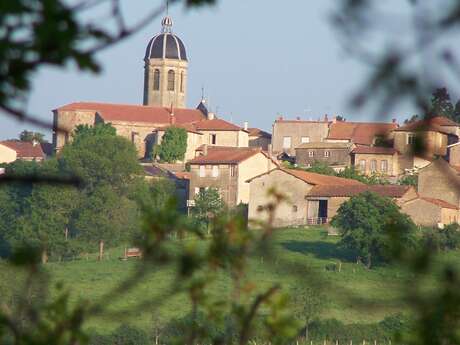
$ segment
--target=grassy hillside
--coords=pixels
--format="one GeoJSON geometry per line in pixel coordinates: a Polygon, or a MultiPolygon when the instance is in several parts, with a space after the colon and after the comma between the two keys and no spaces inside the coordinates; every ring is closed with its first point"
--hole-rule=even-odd
{"type": "MultiPolygon", "coordinates": [[[[283,289],[292,291],[297,287],[311,283],[320,284],[326,306],[321,318],[336,318],[345,322],[367,322],[378,321],[389,315],[404,311],[404,307],[399,299],[400,285],[408,277],[400,269],[388,266],[367,270],[360,265],[355,264],[353,254],[337,247],[337,237],[328,237],[319,229],[293,229],[276,232],[274,244],[274,260],[258,257],[252,258],[249,270],[251,279],[260,287],[266,287],[277,282],[282,284],[283,289]],[[340,272],[326,270],[326,265],[342,263],[340,272]]],[[[104,332],[110,331],[122,322],[127,322],[146,329],[151,328],[153,323],[167,323],[170,319],[184,316],[190,310],[186,297],[180,293],[172,296],[163,295],[172,290],[175,275],[173,266],[168,268],[154,269],[143,277],[142,281],[131,290],[118,299],[110,298],[110,308],[115,314],[110,316],[96,317],[90,320],[88,327],[104,332]],[[134,311],[132,315],[124,312],[128,310],[134,311]],[[150,306],[147,301],[156,300],[150,306]]],[[[101,262],[96,262],[94,256],[71,262],[47,264],[47,268],[52,278],[52,283],[63,282],[66,289],[71,291],[73,301],[81,303],[81,300],[97,301],[108,292],[129,276],[137,264],[136,258],[126,262],[118,260],[124,249],[119,248],[110,251],[108,259],[101,262]]],[[[213,292],[220,295],[229,293],[228,276],[222,275],[213,284],[213,292]]],[[[189,240],[190,244],[200,245],[189,240]]]]}

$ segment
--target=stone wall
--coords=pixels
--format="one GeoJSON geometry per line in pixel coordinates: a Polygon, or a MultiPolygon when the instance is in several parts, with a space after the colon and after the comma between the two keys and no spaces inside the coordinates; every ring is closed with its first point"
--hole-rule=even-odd
{"type": "Polygon", "coordinates": [[[274,122],[272,136],[273,153],[280,153],[284,151],[293,157],[295,154],[295,148],[301,144],[301,137],[309,137],[309,142],[321,142],[328,136],[329,126],[329,122],[315,121],[296,121],[278,120],[274,122]],[[291,148],[283,148],[283,137],[291,137],[291,148]]]}
{"type": "Polygon", "coordinates": [[[248,133],[243,131],[225,131],[199,130],[203,135],[202,140],[203,144],[212,145],[212,141],[211,136],[216,134],[216,146],[241,147],[248,147],[248,133]]]}
{"type": "Polygon", "coordinates": [[[232,207],[237,205],[238,181],[238,167],[235,163],[234,165],[222,164],[223,165],[218,165],[219,173],[217,177],[212,177],[212,165],[205,165],[206,177],[200,177],[200,165],[191,165],[190,170],[189,198],[193,199],[199,190],[201,188],[205,188],[209,187],[216,188],[220,191],[221,196],[223,200],[228,206],[232,207]],[[234,166],[234,176],[231,176],[231,167],[234,166]]]}
{"type": "Polygon", "coordinates": [[[172,59],[150,59],[145,62],[144,81],[144,87],[143,104],[146,105],[164,107],[169,107],[186,108],[187,90],[187,86],[188,72],[187,74],[188,65],[187,61],[172,59]],[[172,69],[175,73],[175,91],[168,91],[168,71],[172,69]],[[160,72],[160,86],[158,91],[153,89],[154,72],[157,68],[160,72]],[[183,86],[181,90],[181,74],[183,86]]]}
{"type": "Polygon", "coordinates": [[[370,175],[374,173],[387,175],[392,176],[397,176],[404,172],[399,169],[398,154],[391,155],[383,154],[360,154],[356,153],[354,156],[354,163],[355,167],[365,174],[370,175]],[[376,171],[372,172],[371,169],[371,161],[376,160],[376,171]],[[387,161],[387,172],[382,171],[382,161],[387,161]],[[363,160],[365,161],[365,169],[366,170],[362,171],[360,162],[363,160]]]}
{"type": "Polygon", "coordinates": [[[350,166],[350,159],[349,150],[345,148],[338,149],[336,148],[297,148],[296,151],[296,163],[301,166],[307,166],[312,164],[318,161],[323,162],[329,165],[343,165],[350,166]],[[325,157],[325,153],[327,150],[329,153],[329,157],[325,157]],[[313,157],[310,157],[309,152],[313,152],[313,157]]]}
{"type": "Polygon", "coordinates": [[[53,137],[53,146],[56,151],[58,151],[68,142],[72,140],[72,134],[75,129],[78,125],[88,125],[93,126],[96,121],[96,111],[64,111],[54,110],[53,113],[53,122],[54,126],[53,137]]]}
{"type": "Polygon", "coordinates": [[[435,226],[441,222],[441,208],[434,204],[418,198],[414,200],[407,202],[401,206],[401,211],[409,216],[417,225],[424,226],[435,226]]]}
{"type": "Polygon", "coordinates": [[[272,160],[262,153],[259,153],[240,163],[238,169],[238,186],[237,203],[249,203],[250,195],[250,185],[247,181],[252,178],[259,175],[269,171],[276,167],[272,160]]]}
{"type": "Polygon", "coordinates": [[[418,184],[418,192],[420,196],[440,199],[450,203],[456,206],[460,206],[460,180],[457,172],[453,169],[445,162],[444,163],[440,158],[428,166],[419,171],[418,184]]]}
{"type": "Polygon", "coordinates": [[[266,137],[260,137],[251,136],[249,139],[248,146],[251,147],[261,147],[263,150],[268,151],[269,147],[269,146],[271,143],[271,139],[266,137]]]}
{"type": "Polygon", "coordinates": [[[273,188],[282,193],[287,197],[286,201],[277,206],[273,225],[277,227],[284,227],[302,225],[306,225],[307,207],[307,203],[305,197],[312,186],[297,178],[280,170],[275,170],[270,173],[263,175],[254,179],[250,182],[250,197],[248,214],[249,220],[268,221],[268,214],[265,212],[260,212],[260,209],[273,199],[268,197],[268,191],[273,188]]]}

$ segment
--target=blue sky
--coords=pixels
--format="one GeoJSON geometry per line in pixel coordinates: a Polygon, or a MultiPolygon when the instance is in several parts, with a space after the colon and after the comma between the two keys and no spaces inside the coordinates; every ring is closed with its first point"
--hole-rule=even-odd
{"type": "MultiPolygon", "coordinates": [[[[373,120],[379,115],[384,115],[389,119],[395,117],[402,120],[416,111],[409,106],[399,108],[397,114],[375,114],[372,109],[355,110],[348,108],[348,101],[353,91],[362,84],[368,73],[367,68],[347,55],[342,48],[330,22],[330,15],[336,0],[286,0],[282,1],[246,0],[220,0],[217,6],[187,12],[182,5],[176,5],[169,10],[174,22],[173,30],[186,44],[190,63],[189,72],[188,107],[195,107],[200,99],[202,86],[212,106],[221,117],[241,125],[246,120],[250,126],[270,130],[274,119],[280,114],[288,118],[299,116],[305,119],[322,117],[325,113],[343,115],[349,120],[373,120]]],[[[93,101],[140,104],[142,100],[143,76],[143,55],[149,38],[159,31],[161,18],[157,18],[144,30],[121,44],[102,53],[98,57],[104,67],[103,73],[95,76],[78,72],[72,65],[62,69],[43,68],[35,77],[33,89],[29,102],[29,111],[51,121],[53,108],[75,101],[93,101]]],[[[23,129],[34,129],[31,125],[13,120],[1,114],[0,139],[14,137],[23,129]]],[[[130,0],[124,2],[128,17],[132,21],[142,16],[153,5],[151,0],[130,0]]]]}

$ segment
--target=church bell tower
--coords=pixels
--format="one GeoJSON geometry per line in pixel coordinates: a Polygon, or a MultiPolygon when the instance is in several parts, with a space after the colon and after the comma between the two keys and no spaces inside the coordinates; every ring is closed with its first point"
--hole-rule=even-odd
{"type": "Polygon", "coordinates": [[[169,107],[186,108],[188,65],[187,55],[185,47],[182,41],[179,37],[172,33],[173,20],[167,15],[162,21],[162,31],[151,39],[148,43],[144,60],[145,64],[144,79],[144,87],[143,104],[151,106],[169,107]]]}

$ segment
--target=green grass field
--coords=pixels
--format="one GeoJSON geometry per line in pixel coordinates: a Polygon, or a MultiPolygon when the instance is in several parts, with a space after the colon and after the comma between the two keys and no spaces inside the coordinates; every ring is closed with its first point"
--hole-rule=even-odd
{"type": "MultiPolygon", "coordinates": [[[[336,318],[345,322],[367,322],[378,321],[389,315],[405,310],[399,298],[400,285],[407,277],[402,271],[394,267],[381,267],[370,270],[354,263],[353,255],[336,245],[338,238],[325,236],[319,229],[295,229],[293,230],[281,230],[276,233],[274,243],[274,259],[270,261],[260,257],[250,259],[249,277],[260,288],[267,287],[274,283],[280,283],[285,290],[290,291],[295,288],[312,283],[319,284],[325,300],[325,309],[321,316],[325,318],[336,318]],[[342,262],[341,271],[327,271],[325,265],[342,262]]],[[[123,321],[144,328],[151,327],[153,322],[165,323],[170,319],[184,316],[190,309],[186,296],[180,293],[173,296],[162,296],[174,288],[175,278],[174,268],[153,269],[133,289],[117,299],[110,299],[110,310],[115,311],[135,310],[134,314],[124,318],[119,315],[92,318],[88,326],[102,332],[110,331],[123,321]],[[156,302],[149,305],[152,300],[156,302]]],[[[51,275],[53,284],[62,281],[65,287],[71,291],[73,301],[87,300],[97,301],[106,293],[128,278],[137,263],[136,258],[126,262],[118,259],[124,249],[120,248],[109,251],[109,259],[99,262],[92,258],[62,263],[49,263],[47,269],[51,275]]],[[[229,277],[222,274],[213,284],[212,292],[220,295],[229,293],[229,277]]]]}
{"type": "MultiPolygon", "coordinates": [[[[325,307],[321,318],[335,318],[347,323],[358,322],[367,323],[381,320],[386,316],[407,311],[401,300],[401,286],[409,277],[403,270],[393,266],[384,266],[369,270],[355,263],[353,254],[337,246],[338,237],[325,236],[323,230],[314,229],[301,229],[279,230],[274,236],[273,260],[259,257],[251,258],[248,270],[251,281],[255,282],[259,289],[280,283],[283,289],[292,292],[296,288],[308,284],[318,284],[324,299],[325,307]],[[342,262],[340,272],[326,270],[326,265],[342,262]]],[[[122,323],[126,323],[146,329],[151,329],[154,323],[164,324],[173,318],[183,317],[191,310],[185,295],[180,293],[170,296],[168,292],[176,290],[174,267],[153,268],[133,289],[116,298],[109,298],[108,308],[115,315],[96,316],[90,319],[87,327],[104,333],[112,330],[122,323]]],[[[73,303],[86,303],[83,301],[98,301],[109,291],[128,278],[138,263],[137,258],[122,262],[117,258],[122,255],[123,248],[109,250],[107,259],[101,262],[95,261],[95,256],[69,262],[47,264],[46,269],[50,274],[53,287],[60,281],[71,293],[71,298],[73,303]]],[[[229,294],[229,277],[223,273],[212,283],[212,293],[220,295],[229,294]]],[[[456,262],[460,261],[459,252],[452,252],[447,255],[456,262]]],[[[196,245],[201,244],[190,240],[184,240],[196,245]]]]}

